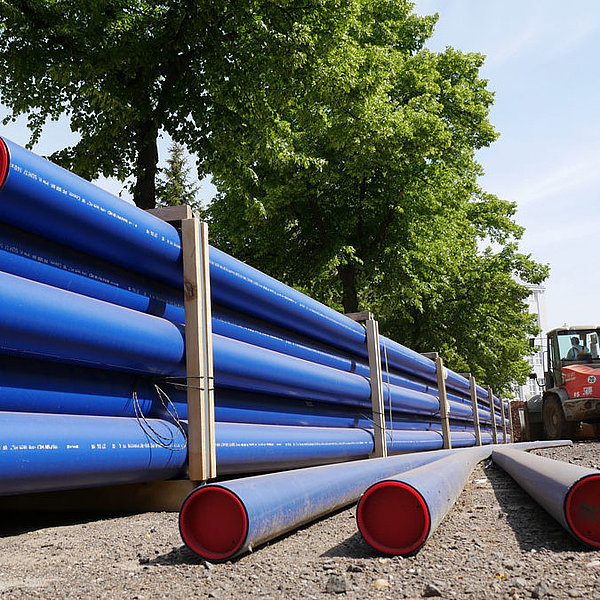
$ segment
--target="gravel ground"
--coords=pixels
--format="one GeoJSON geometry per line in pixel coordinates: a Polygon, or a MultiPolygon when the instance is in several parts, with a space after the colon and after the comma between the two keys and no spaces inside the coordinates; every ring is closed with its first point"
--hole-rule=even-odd
{"type": "MultiPolygon", "coordinates": [[[[92,515],[68,517],[45,514],[5,513],[0,521],[0,598],[146,598],[278,598],[416,598],[427,597],[483,599],[488,598],[600,598],[600,553],[583,548],[537,505],[500,469],[487,462],[477,466],[458,502],[422,550],[410,558],[386,558],[371,551],[357,532],[354,507],[340,512],[278,540],[232,562],[212,565],[200,560],[181,544],[175,513],[150,513],[121,516],[92,515]]],[[[600,469],[600,443],[585,443],[537,452],[542,455],[600,469]]]]}

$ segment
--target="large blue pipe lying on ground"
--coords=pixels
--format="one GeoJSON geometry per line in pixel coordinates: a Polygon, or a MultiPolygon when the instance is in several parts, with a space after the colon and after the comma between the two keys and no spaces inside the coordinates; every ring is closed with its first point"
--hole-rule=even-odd
{"type": "MultiPolygon", "coordinates": [[[[0,220],[59,243],[67,241],[73,248],[110,262],[179,287],[182,283],[180,241],[175,228],[98,188],[92,184],[5,139],[0,138],[0,220]]],[[[211,247],[211,277],[214,301],[354,353],[366,356],[365,331],[360,325],[333,310],[211,247]]],[[[382,338],[391,367],[418,373],[435,381],[435,368],[432,361],[393,341],[382,338]]],[[[469,392],[468,380],[450,371],[447,384],[458,391],[469,392]]]]}
{"type": "MultiPolygon", "coordinates": [[[[0,495],[54,490],[132,482],[167,479],[181,474],[186,464],[186,422],[175,423],[157,419],[63,415],[15,412],[0,412],[0,495]]],[[[217,470],[221,474],[253,473],[367,458],[374,450],[372,431],[360,429],[304,427],[234,423],[216,423],[217,470]]],[[[387,437],[388,452],[393,453],[418,452],[442,448],[442,437],[439,431],[394,430],[387,437]]],[[[473,445],[473,433],[452,430],[451,437],[455,447],[473,445]]]]}
{"type": "MultiPolygon", "coordinates": [[[[475,452],[482,459],[490,455],[492,447],[482,448],[471,448],[460,450],[443,450],[316,467],[220,482],[201,486],[189,494],[182,506],[179,519],[180,532],[184,542],[192,551],[209,560],[226,560],[356,501],[365,489],[380,479],[438,460],[450,454],[475,452]]],[[[516,446],[525,448],[537,445],[564,445],[567,441],[530,443],[516,446]]]]}
{"type": "Polygon", "coordinates": [[[439,460],[389,477],[378,481],[369,487],[360,498],[357,508],[357,521],[359,530],[366,542],[379,552],[394,555],[404,555],[412,553],[422,547],[431,534],[435,530],[458,497],[476,464],[489,455],[489,448],[481,447],[470,452],[450,454],[439,460]]]}
{"type": "Polygon", "coordinates": [[[491,458],[503,469],[533,498],[577,540],[594,548],[600,548],[600,471],[535,455],[523,455],[509,448],[495,448],[491,458]]]}

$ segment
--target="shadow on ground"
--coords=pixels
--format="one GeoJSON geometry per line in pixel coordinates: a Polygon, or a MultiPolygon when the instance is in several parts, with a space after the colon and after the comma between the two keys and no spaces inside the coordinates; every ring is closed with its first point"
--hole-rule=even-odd
{"type": "Polygon", "coordinates": [[[123,513],[90,512],[64,513],[37,511],[20,511],[13,510],[9,511],[2,511],[2,517],[0,525],[0,538],[4,538],[21,535],[30,532],[52,527],[79,525],[110,518],[114,518],[125,516],[123,513]]]}
{"type": "Polygon", "coordinates": [[[546,549],[553,552],[576,551],[581,551],[586,549],[570,536],[567,531],[524,491],[520,487],[515,481],[498,466],[493,465],[485,471],[504,516],[514,532],[518,544],[523,551],[546,549]]]}
{"type": "Polygon", "coordinates": [[[382,556],[382,555],[371,548],[362,538],[361,534],[357,531],[355,534],[320,555],[323,558],[337,558],[341,557],[346,558],[372,558],[382,556]]]}

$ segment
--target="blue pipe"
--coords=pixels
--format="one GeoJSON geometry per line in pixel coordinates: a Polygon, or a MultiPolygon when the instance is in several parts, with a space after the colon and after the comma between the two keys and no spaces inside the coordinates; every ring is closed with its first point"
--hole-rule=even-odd
{"type": "MultiPolygon", "coordinates": [[[[182,281],[180,243],[178,233],[173,227],[100,189],[88,182],[5,139],[0,138],[3,180],[0,184],[0,220],[59,243],[67,240],[73,248],[137,272],[164,280],[171,285],[180,286],[182,281]]],[[[365,331],[359,324],[314,300],[216,249],[211,248],[211,276],[214,300],[230,307],[366,357],[365,331]]],[[[382,338],[391,366],[435,380],[435,367],[432,361],[393,341],[382,338]]],[[[469,382],[463,377],[449,370],[447,386],[467,393],[469,382]]]]}
{"type": "Polygon", "coordinates": [[[135,419],[126,418],[38,414],[3,412],[0,416],[0,496],[22,493],[167,479],[181,474],[186,464],[185,438],[175,426],[164,421],[154,420],[149,423],[163,439],[164,448],[148,437],[135,419]]]}
{"type": "Polygon", "coordinates": [[[379,552],[394,555],[404,555],[413,553],[422,547],[450,509],[463,488],[475,465],[491,453],[488,447],[480,447],[469,452],[449,454],[439,460],[380,480],[370,486],[360,498],[357,508],[357,521],[359,530],[366,542],[379,552]]]}
{"type": "MultiPolygon", "coordinates": [[[[209,560],[227,560],[302,525],[355,502],[366,488],[379,480],[440,459],[450,454],[458,453],[465,458],[471,451],[484,458],[491,454],[492,447],[483,448],[442,450],[315,467],[243,478],[204,485],[191,492],[183,503],[179,518],[179,527],[183,541],[192,551],[209,560]]],[[[549,442],[548,445],[561,445],[565,442],[549,442]]]]}
{"type": "MultiPolygon", "coordinates": [[[[4,495],[141,481],[166,479],[180,474],[186,463],[184,423],[177,425],[163,420],[15,412],[1,412],[0,417],[0,495],[4,495]]],[[[216,423],[217,466],[219,474],[235,474],[293,468],[303,466],[367,458],[374,450],[372,431],[359,429],[276,426],[237,423],[216,423]]],[[[396,431],[386,440],[390,454],[439,449],[442,445],[441,433],[433,431],[396,431]]],[[[453,440],[473,443],[473,435],[467,432],[451,432],[453,440]]]]}
{"type": "MultiPolygon", "coordinates": [[[[177,323],[184,323],[184,311],[180,292],[155,282],[150,285],[148,280],[63,246],[52,243],[0,223],[0,271],[129,308],[164,318],[177,323]]],[[[368,377],[370,373],[368,365],[361,360],[333,352],[328,348],[305,338],[301,338],[278,328],[235,313],[225,308],[214,305],[213,331],[218,334],[248,343],[368,377]]],[[[423,384],[392,372],[385,372],[385,381],[427,393],[437,394],[437,389],[429,384],[423,384]]],[[[448,394],[456,402],[466,402],[459,396],[448,394]]]]}
{"type": "Polygon", "coordinates": [[[0,182],[0,221],[59,243],[67,242],[75,249],[145,275],[163,280],[170,285],[180,286],[182,282],[180,240],[175,228],[83,179],[4,138],[0,138],[0,171],[5,173],[4,181],[0,182]]]}
{"type": "MultiPolygon", "coordinates": [[[[142,415],[146,417],[170,419],[169,411],[184,421],[187,417],[186,391],[149,377],[140,377],[127,374],[0,355],[0,411],[127,417],[142,415]],[[155,381],[166,394],[165,406],[154,386],[155,381]]],[[[372,428],[370,411],[338,405],[218,388],[215,391],[215,419],[221,422],[321,427],[372,428]]],[[[439,431],[441,427],[439,420],[424,420],[416,416],[399,416],[396,411],[391,425],[388,412],[386,418],[389,435],[394,435],[394,430],[426,430],[439,431]]],[[[460,421],[452,421],[453,431],[473,431],[471,427],[460,421]]]]}
{"type": "Polygon", "coordinates": [[[494,462],[507,472],[513,479],[577,540],[593,548],[600,548],[600,471],[535,455],[516,452],[509,448],[494,448],[492,456],[494,462]]]}
{"type": "Polygon", "coordinates": [[[181,375],[183,371],[184,342],[182,333],[177,326],[163,319],[76,294],[9,274],[0,272],[0,350],[4,353],[131,371],[171,375],[181,375]]]}
{"type": "Polygon", "coordinates": [[[164,318],[177,323],[185,323],[182,291],[178,290],[104,262],[100,260],[0,223],[0,271],[115,304],[164,318]]]}
{"type": "Polygon", "coordinates": [[[282,472],[205,485],[196,489],[184,500],[179,517],[179,527],[183,541],[192,551],[208,560],[227,560],[273,538],[354,502],[365,488],[380,478],[439,459],[449,452],[460,452],[453,450],[412,454],[297,470],[292,472],[282,472]]]}
{"type": "MultiPolygon", "coordinates": [[[[0,315],[0,348],[4,353],[142,373],[181,376],[185,373],[183,364],[184,342],[180,328],[165,320],[0,272],[0,304],[5,308],[0,315]]],[[[213,339],[216,384],[220,386],[292,397],[367,406],[370,402],[370,385],[366,378],[327,367],[219,336],[214,334],[213,339]]],[[[405,412],[434,415],[439,411],[438,402],[433,396],[393,386],[384,386],[384,396],[387,402],[391,393],[393,409],[405,412]]],[[[450,407],[457,418],[470,418],[470,407],[455,402],[450,407]]]]}
{"type": "MultiPolygon", "coordinates": [[[[184,322],[184,313],[180,293],[155,282],[149,287],[147,280],[62,246],[56,245],[0,224],[0,270],[4,272],[153,315],[160,316],[175,322],[184,322]]],[[[369,377],[370,373],[367,364],[348,355],[338,354],[323,346],[261,322],[234,313],[215,304],[214,310],[213,329],[215,333],[269,349],[369,377]]],[[[384,381],[428,393],[437,394],[437,388],[427,384],[422,384],[397,374],[385,372],[384,381]]],[[[449,398],[457,402],[466,402],[461,397],[449,394],[449,398]]],[[[461,416],[468,417],[464,411],[461,416]]]]}
{"type": "MultiPolygon", "coordinates": [[[[181,323],[185,320],[181,294],[156,282],[148,286],[148,280],[65,247],[54,244],[4,225],[0,224],[0,271],[129,308],[181,323]]],[[[215,333],[269,349],[369,377],[369,368],[366,363],[351,357],[337,354],[325,347],[277,328],[234,313],[215,304],[214,310],[213,329],[215,333]]],[[[427,393],[437,394],[437,388],[419,383],[393,373],[385,373],[385,381],[427,393]]],[[[459,396],[448,395],[454,401],[463,402],[459,396]]]]}

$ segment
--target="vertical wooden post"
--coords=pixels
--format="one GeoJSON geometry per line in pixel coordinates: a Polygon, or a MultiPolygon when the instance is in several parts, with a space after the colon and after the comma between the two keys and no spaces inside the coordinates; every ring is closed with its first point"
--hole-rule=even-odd
{"type": "Polygon", "coordinates": [[[479,418],[477,396],[476,382],[473,375],[469,374],[470,387],[470,391],[472,406],[474,427],[476,443],[477,447],[482,445],[481,438],[480,423],[479,418]]]}
{"type": "Polygon", "coordinates": [[[364,312],[360,313],[348,313],[347,316],[355,321],[364,323],[366,330],[366,336],[370,373],[370,379],[374,444],[374,451],[370,456],[374,458],[387,456],[385,413],[383,398],[383,385],[380,342],[378,323],[370,312],[364,312]]]}
{"type": "Polygon", "coordinates": [[[388,454],[386,440],[386,432],[383,395],[383,386],[381,360],[380,341],[378,323],[375,319],[371,318],[365,321],[370,370],[371,392],[372,407],[374,426],[374,450],[373,457],[386,457],[388,454]]]}
{"type": "Polygon", "coordinates": [[[497,435],[496,418],[496,414],[492,390],[490,386],[484,386],[488,392],[489,399],[490,403],[491,416],[492,422],[492,433],[493,443],[497,445],[497,435]]]}
{"type": "Polygon", "coordinates": [[[189,476],[191,480],[204,481],[216,477],[216,456],[214,406],[214,385],[212,339],[212,324],[209,265],[208,226],[195,218],[184,218],[182,222],[182,244],[184,279],[184,294],[186,325],[186,359],[188,418],[188,448],[189,476]]]}
{"type": "Polygon", "coordinates": [[[435,360],[438,388],[438,392],[443,438],[443,448],[448,449],[452,448],[451,436],[449,420],[450,407],[447,395],[446,386],[447,371],[443,364],[443,359],[438,355],[435,360]]]}
{"type": "Polygon", "coordinates": [[[508,433],[512,442],[514,442],[514,431],[513,414],[512,412],[510,400],[507,401],[508,415],[508,433]]]}
{"type": "Polygon", "coordinates": [[[504,402],[501,396],[500,397],[501,410],[502,420],[503,442],[504,444],[508,443],[507,440],[507,435],[506,416],[504,404],[504,402]]]}

